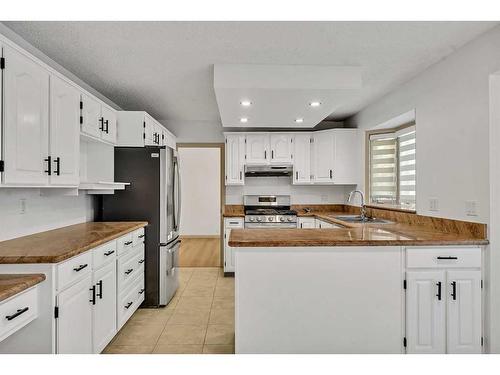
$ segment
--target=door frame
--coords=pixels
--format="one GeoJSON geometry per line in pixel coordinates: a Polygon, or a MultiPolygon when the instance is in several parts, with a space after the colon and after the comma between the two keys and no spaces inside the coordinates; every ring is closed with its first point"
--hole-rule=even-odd
{"type": "Polygon", "coordinates": [[[219,238],[220,242],[219,255],[219,266],[223,268],[224,260],[224,244],[223,240],[224,224],[224,217],[223,217],[225,202],[226,191],[225,182],[225,143],[177,143],[176,147],[177,151],[181,148],[220,148],[220,205],[220,233],[219,238]]]}

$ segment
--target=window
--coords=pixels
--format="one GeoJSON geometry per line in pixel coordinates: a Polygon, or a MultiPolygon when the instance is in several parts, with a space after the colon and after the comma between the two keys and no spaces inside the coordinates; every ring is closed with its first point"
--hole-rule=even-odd
{"type": "Polygon", "coordinates": [[[414,125],[388,131],[369,134],[369,191],[370,203],[397,206],[406,209],[414,210],[416,202],[416,129],[414,125]]]}

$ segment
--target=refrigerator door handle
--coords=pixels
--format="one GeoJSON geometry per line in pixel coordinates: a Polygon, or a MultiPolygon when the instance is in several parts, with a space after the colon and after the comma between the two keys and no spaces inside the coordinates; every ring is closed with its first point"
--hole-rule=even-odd
{"type": "Polygon", "coordinates": [[[180,223],[181,199],[181,183],[180,178],[179,163],[178,156],[174,156],[174,177],[173,186],[174,190],[173,203],[174,232],[178,232],[180,223]]]}

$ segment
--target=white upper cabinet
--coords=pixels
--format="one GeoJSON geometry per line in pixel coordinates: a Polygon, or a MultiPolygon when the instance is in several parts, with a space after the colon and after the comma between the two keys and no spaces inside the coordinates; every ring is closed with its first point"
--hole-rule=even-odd
{"type": "Polygon", "coordinates": [[[82,94],[80,108],[81,106],[81,132],[90,136],[97,138],[101,138],[102,131],[101,116],[101,103],[86,94],[82,94]]]}
{"type": "Polygon", "coordinates": [[[251,133],[246,135],[246,164],[251,164],[255,165],[264,164],[268,164],[270,159],[269,144],[269,133],[251,133]]]}
{"type": "Polygon", "coordinates": [[[328,184],[334,181],[333,177],[335,160],[335,136],[333,131],[327,130],[329,131],[322,131],[313,133],[313,143],[312,147],[313,151],[312,169],[313,183],[324,183],[328,184]]]}
{"type": "Polygon", "coordinates": [[[50,81],[50,152],[52,167],[51,166],[50,183],[56,185],[78,185],[79,181],[79,149],[80,143],[79,139],[80,135],[79,126],[80,108],[80,94],[78,90],[70,84],[55,76],[51,76],[50,81]]]}
{"type": "Polygon", "coordinates": [[[293,134],[289,133],[270,133],[270,142],[271,158],[269,162],[279,164],[291,164],[293,156],[292,157],[293,143],[293,134]]]}
{"type": "Polygon", "coordinates": [[[144,144],[149,146],[156,145],[156,127],[154,121],[150,116],[146,115],[144,118],[143,126],[144,130],[144,144]]]}
{"type": "Polygon", "coordinates": [[[294,169],[293,176],[293,184],[311,184],[311,133],[296,133],[294,139],[293,156],[293,165],[294,169]]]}
{"type": "Polygon", "coordinates": [[[119,146],[132,147],[157,146],[167,146],[171,148],[176,148],[176,140],[174,136],[156,120],[144,111],[118,111],[117,129],[117,142],[119,146]]]}
{"type": "Polygon", "coordinates": [[[244,185],[244,174],[245,152],[245,135],[229,134],[231,135],[226,135],[225,150],[225,169],[226,173],[225,180],[226,185],[244,185]]]}
{"type": "Polygon", "coordinates": [[[117,132],[117,120],[116,111],[106,105],[102,105],[101,113],[102,115],[102,139],[113,144],[116,144],[117,132]]]}
{"type": "Polygon", "coordinates": [[[3,72],[3,106],[4,115],[2,160],[4,160],[4,169],[2,183],[10,185],[47,185],[49,181],[48,169],[50,165],[48,135],[49,137],[49,74],[45,69],[23,54],[13,48],[3,45],[3,56],[5,60],[5,68],[3,72]]]}
{"type": "Polygon", "coordinates": [[[353,185],[359,183],[359,174],[363,167],[359,162],[361,154],[361,143],[359,142],[357,129],[334,129],[333,132],[335,141],[334,152],[335,152],[333,168],[333,180],[335,184],[353,185]]]}

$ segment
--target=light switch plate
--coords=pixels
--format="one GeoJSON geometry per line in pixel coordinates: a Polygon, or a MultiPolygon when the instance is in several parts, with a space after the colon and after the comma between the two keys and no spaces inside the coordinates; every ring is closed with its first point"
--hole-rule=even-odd
{"type": "Polygon", "coordinates": [[[477,216],[477,201],[466,201],[465,203],[465,207],[466,215],[469,216],[477,216]]]}
{"type": "Polygon", "coordinates": [[[430,198],[429,201],[429,210],[432,211],[439,211],[439,202],[438,198],[430,198]]]}

